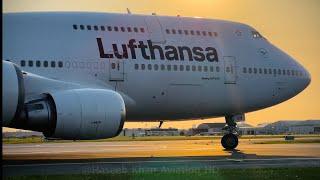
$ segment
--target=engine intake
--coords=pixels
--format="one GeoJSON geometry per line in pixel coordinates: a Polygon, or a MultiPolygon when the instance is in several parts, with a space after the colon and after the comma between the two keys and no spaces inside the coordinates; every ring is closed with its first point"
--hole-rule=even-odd
{"type": "Polygon", "coordinates": [[[15,123],[21,113],[23,109],[25,96],[24,89],[23,76],[22,72],[19,67],[15,64],[7,61],[2,61],[3,69],[2,75],[3,79],[2,84],[3,91],[2,92],[2,125],[5,126],[9,126],[15,123]]]}

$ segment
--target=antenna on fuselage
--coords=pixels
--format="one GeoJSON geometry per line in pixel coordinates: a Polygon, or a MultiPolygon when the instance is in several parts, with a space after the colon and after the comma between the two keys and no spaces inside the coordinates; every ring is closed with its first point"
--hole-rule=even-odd
{"type": "Polygon", "coordinates": [[[127,12],[128,14],[132,14],[129,8],[127,8],[127,12]]]}

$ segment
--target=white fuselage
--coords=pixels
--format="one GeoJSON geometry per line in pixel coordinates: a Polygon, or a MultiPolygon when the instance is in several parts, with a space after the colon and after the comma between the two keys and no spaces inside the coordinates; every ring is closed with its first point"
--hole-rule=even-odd
{"type": "Polygon", "coordinates": [[[195,18],[135,15],[103,13],[10,13],[4,14],[3,33],[3,59],[19,64],[23,71],[54,80],[55,84],[34,86],[26,83],[26,98],[31,97],[41,93],[52,92],[78,85],[84,87],[111,89],[119,92],[122,96],[126,105],[127,121],[166,120],[173,120],[214,117],[237,114],[253,111],[272,106],[293,97],[304,89],[310,82],[310,75],[298,62],[274,46],[248,25],[226,21],[195,18]],[[151,44],[153,49],[154,57],[151,51],[151,44]]]}

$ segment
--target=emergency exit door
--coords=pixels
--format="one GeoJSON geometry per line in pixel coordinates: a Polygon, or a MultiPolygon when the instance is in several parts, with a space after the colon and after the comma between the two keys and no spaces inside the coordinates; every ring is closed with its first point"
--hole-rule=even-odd
{"type": "Polygon", "coordinates": [[[226,56],[222,59],[224,59],[224,72],[225,80],[225,84],[236,84],[237,76],[236,61],[235,57],[231,56],[226,56]]]}
{"type": "Polygon", "coordinates": [[[121,60],[114,60],[110,59],[109,62],[109,81],[124,81],[124,62],[121,60]]]}

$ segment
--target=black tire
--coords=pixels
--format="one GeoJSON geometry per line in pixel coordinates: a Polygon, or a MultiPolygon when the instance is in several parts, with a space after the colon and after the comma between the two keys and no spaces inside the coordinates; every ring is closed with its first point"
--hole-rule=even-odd
{"type": "Polygon", "coordinates": [[[235,134],[229,133],[231,134],[227,134],[222,137],[221,142],[222,146],[227,150],[232,150],[236,148],[238,144],[238,138],[235,134]]]}

